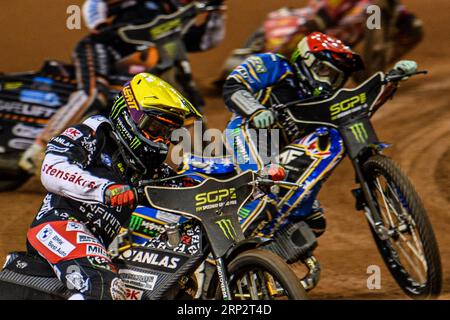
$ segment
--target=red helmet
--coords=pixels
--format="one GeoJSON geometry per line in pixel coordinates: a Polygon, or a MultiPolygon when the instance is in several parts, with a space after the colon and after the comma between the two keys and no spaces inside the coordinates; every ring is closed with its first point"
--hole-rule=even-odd
{"type": "Polygon", "coordinates": [[[325,92],[332,92],[342,87],[353,72],[364,69],[364,65],[360,56],[345,45],[337,38],[318,32],[314,32],[301,40],[292,56],[291,61],[296,67],[299,78],[305,81],[309,84],[312,94],[316,96],[325,92]]]}

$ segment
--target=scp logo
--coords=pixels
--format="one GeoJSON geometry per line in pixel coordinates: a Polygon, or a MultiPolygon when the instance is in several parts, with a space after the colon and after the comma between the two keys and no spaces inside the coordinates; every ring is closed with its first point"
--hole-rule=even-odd
{"type": "Polygon", "coordinates": [[[332,120],[338,119],[338,118],[354,111],[357,111],[356,108],[366,103],[367,99],[366,93],[362,93],[362,94],[355,96],[354,96],[339,103],[335,104],[330,107],[331,116],[332,120]],[[351,110],[354,109],[356,110],[351,110]]]}
{"type": "Polygon", "coordinates": [[[203,193],[197,194],[195,198],[196,202],[196,206],[201,206],[205,204],[213,204],[219,202],[221,202],[227,199],[231,200],[236,198],[235,188],[230,188],[228,189],[222,189],[220,190],[203,193]]]}

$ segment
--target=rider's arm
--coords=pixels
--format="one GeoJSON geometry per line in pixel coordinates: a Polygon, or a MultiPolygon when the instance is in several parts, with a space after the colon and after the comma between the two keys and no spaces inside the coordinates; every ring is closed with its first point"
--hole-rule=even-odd
{"type": "Polygon", "coordinates": [[[86,25],[91,31],[95,31],[99,26],[107,22],[108,16],[108,0],[86,0],[83,5],[82,10],[84,21],[86,25]]]}
{"type": "Polygon", "coordinates": [[[107,187],[115,183],[114,182],[97,176],[88,170],[87,168],[95,158],[95,154],[99,146],[97,138],[91,128],[82,124],[67,129],[60,135],[50,140],[47,146],[46,153],[41,171],[41,182],[48,191],[79,201],[94,203],[103,203],[104,199],[104,193],[107,187]]]}
{"type": "Polygon", "coordinates": [[[216,11],[214,12],[208,13],[206,18],[199,24],[193,24],[184,36],[183,40],[185,44],[187,51],[192,52],[204,51],[213,48],[220,44],[223,40],[225,36],[225,18],[223,12],[216,11]]]}
{"type": "Polygon", "coordinates": [[[225,81],[223,94],[226,105],[234,112],[246,117],[250,116],[256,112],[265,108],[253,95],[263,89],[270,87],[293,75],[292,69],[286,59],[275,54],[269,53],[254,55],[248,58],[239,66],[235,68],[225,81]]]}

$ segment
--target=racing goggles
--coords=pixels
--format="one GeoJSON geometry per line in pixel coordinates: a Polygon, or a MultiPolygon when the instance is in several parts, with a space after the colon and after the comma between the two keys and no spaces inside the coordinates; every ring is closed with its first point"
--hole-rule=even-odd
{"type": "Polygon", "coordinates": [[[173,130],[177,129],[181,127],[174,122],[168,119],[159,116],[155,116],[143,115],[138,124],[139,129],[146,138],[155,142],[162,142],[168,144],[173,130]]]}
{"type": "Polygon", "coordinates": [[[344,84],[345,80],[345,73],[326,61],[315,60],[317,61],[311,66],[310,70],[313,76],[316,80],[320,82],[329,84],[333,89],[338,89],[344,84]]]}

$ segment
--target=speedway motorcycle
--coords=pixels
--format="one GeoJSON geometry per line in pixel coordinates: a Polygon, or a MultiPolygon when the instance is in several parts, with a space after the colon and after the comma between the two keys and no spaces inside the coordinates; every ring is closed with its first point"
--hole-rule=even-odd
{"type": "MultiPolygon", "coordinates": [[[[357,188],[352,191],[356,201],[356,209],[364,212],[377,247],[386,265],[396,282],[409,297],[416,298],[436,297],[441,291],[442,274],[440,256],[433,229],[421,200],[408,178],[392,160],[382,153],[389,145],[379,141],[371,120],[373,115],[395,91],[399,81],[406,79],[407,75],[375,73],[364,83],[353,89],[342,88],[330,97],[314,100],[295,101],[274,107],[277,113],[285,116],[289,123],[306,132],[299,141],[283,149],[277,160],[296,181],[290,186],[270,189],[266,197],[251,202],[239,211],[240,222],[247,235],[263,235],[275,239],[265,247],[277,253],[289,263],[301,261],[308,267],[308,273],[301,281],[305,288],[310,290],[316,286],[320,275],[320,264],[313,254],[318,241],[302,217],[307,217],[314,208],[313,202],[321,186],[346,155],[352,161],[357,188]],[[319,189],[312,189],[312,184],[317,181],[319,189]]],[[[234,164],[237,160],[249,157],[251,153],[242,146],[251,143],[242,129],[249,127],[250,123],[241,117],[234,117],[229,123],[225,134],[227,142],[234,141],[232,156],[205,158],[192,154],[185,157],[183,173],[201,173],[204,177],[236,174],[241,167],[234,164]]]]}
{"type": "MultiPolygon", "coordinates": [[[[29,179],[30,175],[18,166],[18,162],[23,152],[30,146],[49,120],[60,108],[66,104],[71,94],[77,90],[74,66],[55,61],[46,61],[40,71],[9,74],[0,74],[0,191],[10,191],[19,187],[29,179]]],[[[175,86],[194,104],[201,107],[203,103],[202,97],[198,91],[193,80],[185,46],[182,39],[184,34],[199,13],[217,10],[223,10],[223,6],[213,6],[206,3],[193,2],[172,14],[159,16],[148,23],[137,25],[119,25],[102,29],[100,37],[119,37],[122,41],[137,47],[137,53],[125,58],[117,63],[115,67],[115,73],[109,76],[110,89],[108,105],[111,105],[123,85],[135,74],[146,71],[160,76],[175,86]]],[[[123,10],[123,4],[119,4],[111,10],[123,10]]],[[[108,110],[93,110],[92,113],[108,113],[108,110]]]]}
{"type": "MultiPolygon", "coordinates": [[[[165,179],[141,181],[138,188],[139,199],[145,198],[151,207],[172,218],[172,223],[165,224],[163,232],[141,244],[134,242],[129,233],[122,231],[121,236],[109,250],[118,269],[118,274],[125,284],[128,299],[150,300],[165,299],[193,299],[197,290],[197,286],[195,272],[206,259],[211,259],[216,269],[210,298],[229,300],[307,299],[306,291],[297,280],[296,275],[280,257],[270,251],[258,249],[261,245],[270,240],[257,237],[246,239],[239,223],[237,214],[242,206],[254,193],[259,185],[274,185],[281,182],[262,178],[250,170],[229,179],[222,180],[210,178],[194,186],[185,187],[161,186],[165,179]]],[[[71,294],[56,277],[54,272],[48,263],[41,258],[21,252],[13,252],[8,255],[4,268],[0,273],[0,299],[67,299],[71,294]]]]}

